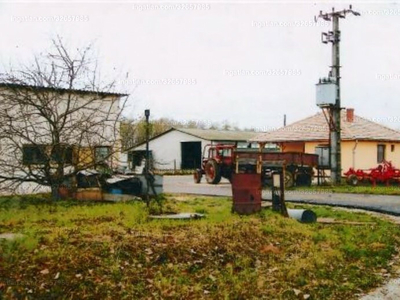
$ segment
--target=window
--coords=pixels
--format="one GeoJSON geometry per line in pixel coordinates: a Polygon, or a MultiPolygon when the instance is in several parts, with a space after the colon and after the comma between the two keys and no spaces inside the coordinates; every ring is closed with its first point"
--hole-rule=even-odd
{"type": "Polygon", "coordinates": [[[378,163],[382,163],[385,159],[386,145],[379,144],[378,146],[377,144],[377,161],[378,163]]]}
{"type": "Polygon", "coordinates": [[[44,164],[48,159],[47,155],[46,154],[46,146],[44,145],[23,145],[23,164],[25,165],[38,164],[44,164]]]}
{"type": "Polygon", "coordinates": [[[56,152],[54,146],[53,149],[51,156],[52,161],[59,163],[69,164],[73,164],[73,147],[71,146],[61,146],[58,152],[56,152]]]}
{"type": "Polygon", "coordinates": [[[222,153],[221,155],[225,157],[231,157],[232,155],[232,149],[228,149],[230,148],[226,149],[222,149],[222,153]]]}
{"type": "Polygon", "coordinates": [[[393,143],[391,146],[391,152],[394,152],[395,150],[395,146],[393,143]]]}
{"type": "MultiPolygon", "coordinates": [[[[132,168],[136,167],[137,166],[142,166],[142,162],[146,159],[146,151],[144,150],[136,150],[134,151],[130,151],[128,154],[128,161],[132,164],[132,168]]],[[[151,164],[153,160],[152,156],[152,152],[153,151],[149,150],[149,159],[151,164]]]]}
{"type": "Polygon", "coordinates": [[[328,145],[317,145],[319,146],[315,147],[315,154],[319,155],[318,156],[318,164],[320,168],[330,168],[330,146],[328,145]]]}
{"type": "Polygon", "coordinates": [[[95,147],[95,162],[98,163],[106,163],[111,153],[111,147],[107,146],[97,146],[99,147],[95,147]]]}
{"type": "Polygon", "coordinates": [[[40,164],[44,164],[50,160],[51,163],[56,163],[73,164],[73,146],[61,146],[57,152],[54,147],[50,154],[51,146],[47,145],[23,145],[23,164],[25,165],[40,164]]]}

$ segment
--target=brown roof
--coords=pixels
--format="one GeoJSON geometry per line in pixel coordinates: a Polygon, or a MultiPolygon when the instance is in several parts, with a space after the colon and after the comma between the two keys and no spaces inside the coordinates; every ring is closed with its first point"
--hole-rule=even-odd
{"type": "MultiPolygon", "coordinates": [[[[256,142],[273,142],[277,143],[282,142],[319,141],[329,141],[329,128],[324,114],[322,112],[312,116],[276,130],[260,134],[250,140],[256,142]]],[[[341,140],[362,140],[385,141],[396,141],[400,142],[400,132],[390,128],[358,116],[354,115],[354,121],[349,123],[346,119],[346,112],[342,110],[341,121],[341,140]]]]}

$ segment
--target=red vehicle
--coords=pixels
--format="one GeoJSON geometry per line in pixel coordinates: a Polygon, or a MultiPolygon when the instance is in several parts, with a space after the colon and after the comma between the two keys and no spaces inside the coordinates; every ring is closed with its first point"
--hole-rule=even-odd
{"type": "Polygon", "coordinates": [[[219,144],[215,145],[209,144],[204,147],[203,154],[202,164],[201,169],[197,169],[194,174],[194,182],[199,184],[204,174],[206,178],[208,184],[218,184],[223,176],[230,181],[232,172],[233,164],[233,155],[235,147],[234,145],[227,145],[219,144]],[[207,154],[207,157],[204,156],[207,154]]]}
{"type": "MultiPolygon", "coordinates": [[[[310,185],[314,174],[313,168],[318,166],[318,155],[293,152],[267,152],[263,151],[261,154],[263,163],[262,168],[263,185],[270,185],[272,172],[282,170],[282,161],[285,165],[285,183],[288,188],[294,185],[310,185]]],[[[259,159],[260,153],[258,149],[253,149],[247,148],[241,149],[237,149],[235,145],[215,144],[217,145],[206,145],[203,152],[203,157],[201,169],[197,169],[194,174],[194,182],[199,184],[204,174],[209,184],[218,184],[222,177],[231,180],[235,165],[235,153],[239,153],[250,159],[255,160],[259,159]]]]}
{"type": "Polygon", "coordinates": [[[392,181],[400,181],[400,170],[394,167],[391,162],[384,161],[375,168],[371,168],[367,170],[363,170],[359,169],[357,170],[351,168],[346,172],[344,174],[346,177],[348,184],[355,186],[362,181],[370,181],[374,186],[377,183],[384,183],[387,185],[392,181]]]}

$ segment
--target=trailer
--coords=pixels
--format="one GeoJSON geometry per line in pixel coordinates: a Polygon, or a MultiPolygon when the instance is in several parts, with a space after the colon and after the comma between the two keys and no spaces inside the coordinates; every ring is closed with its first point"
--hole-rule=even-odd
{"type": "Polygon", "coordinates": [[[214,145],[210,144],[205,146],[203,153],[203,158],[201,167],[194,172],[194,182],[200,184],[203,174],[206,178],[207,183],[212,184],[218,184],[222,177],[231,181],[234,170],[237,157],[249,160],[249,167],[254,166],[254,162],[258,161],[262,161],[261,168],[262,180],[264,186],[270,186],[272,181],[271,176],[273,172],[282,171],[282,161],[285,161],[285,183],[286,187],[291,187],[295,185],[303,185],[307,186],[311,185],[312,179],[314,175],[314,168],[318,168],[318,155],[298,152],[272,152],[265,149],[238,148],[234,145],[218,144],[214,145]]]}

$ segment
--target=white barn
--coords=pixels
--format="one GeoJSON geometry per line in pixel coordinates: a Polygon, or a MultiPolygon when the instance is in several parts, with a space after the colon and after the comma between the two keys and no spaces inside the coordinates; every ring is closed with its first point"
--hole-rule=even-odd
{"type": "MultiPolygon", "coordinates": [[[[165,132],[149,140],[149,147],[154,169],[159,170],[168,170],[191,169],[199,168],[201,164],[203,148],[208,144],[225,143],[223,144],[233,143],[238,143],[238,147],[249,147],[248,140],[256,136],[258,132],[238,131],[212,130],[177,128],[171,128],[165,132]]],[[[145,157],[146,143],[144,142],[129,150],[129,160],[130,168],[140,165],[141,161],[145,157]]]]}

